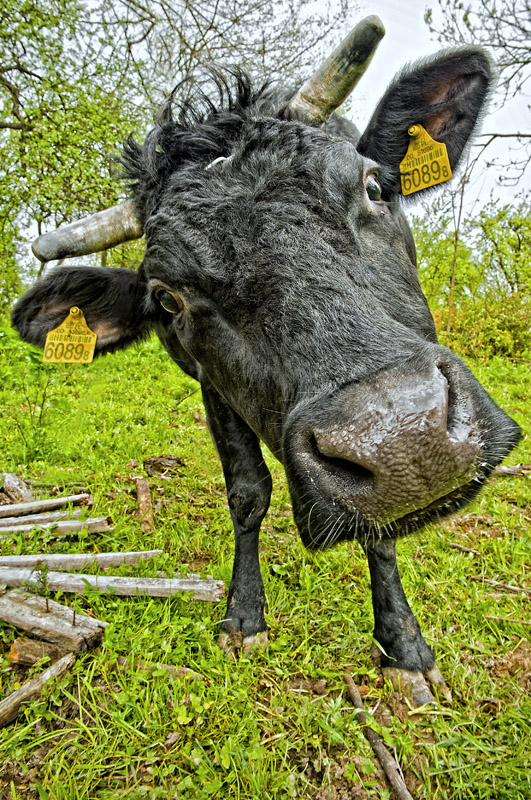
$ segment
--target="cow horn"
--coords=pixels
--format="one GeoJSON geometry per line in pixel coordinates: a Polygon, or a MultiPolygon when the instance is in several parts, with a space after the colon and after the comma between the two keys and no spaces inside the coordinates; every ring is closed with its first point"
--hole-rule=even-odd
{"type": "Polygon", "coordinates": [[[311,120],[323,124],[329,119],[331,115],[343,102],[358,82],[367,68],[378,45],[385,33],[385,29],[380,19],[375,15],[370,15],[357,24],[336,49],[301,87],[289,102],[284,113],[285,117],[291,119],[311,120]]]}
{"type": "Polygon", "coordinates": [[[45,262],[64,258],[84,255],[108,249],[124,242],[139,238],[143,235],[132,200],[122,203],[40,236],[32,244],[33,253],[41,262],[45,262]]]}

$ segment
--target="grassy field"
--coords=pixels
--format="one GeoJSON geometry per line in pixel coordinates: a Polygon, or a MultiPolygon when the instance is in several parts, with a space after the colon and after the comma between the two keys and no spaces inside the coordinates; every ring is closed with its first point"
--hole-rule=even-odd
{"type": "MultiPolygon", "coordinates": [[[[271,641],[268,653],[230,663],[217,648],[216,639],[225,604],[196,603],[182,596],[169,599],[120,598],[96,594],[55,598],[109,622],[101,648],[79,657],[71,671],[44,697],[28,704],[16,722],[0,731],[0,799],[70,800],[80,798],[176,798],[180,800],[304,798],[338,800],[392,797],[345,693],[341,674],[351,671],[380,735],[399,760],[414,800],[457,799],[529,800],[531,796],[531,646],[529,642],[529,596],[491,585],[488,580],[530,589],[530,477],[499,477],[466,513],[399,543],[399,560],[405,591],[454,694],[454,704],[413,713],[404,698],[382,682],[370,661],[372,614],[367,566],[360,548],[352,543],[321,554],[308,554],[298,541],[282,471],[267,454],[275,483],[273,506],[263,526],[261,554],[271,641]],[[189,667],[203,675],[206,682],[169,680],[166,671],[111,670],[118,656],[189,667]]],[[[162,548],[165,554],[138,567],[113,570],[119,574],[176,575],[192,571],[229,581],[232,563],[232,536],[221,471],[208,435],[197,385],[178,371],[155,340],[87,366],[42,366],[39,352],[21,344],[7,327],[0,329],[0,470],[56,485],[80,482],[94,495],[93,515],[111,515],[114,532],[56,539],[36,529],[30,536],[3,540],[1,553],[84,552],[162,548]],[[156,509],[156,531],[148,538],[140,527],[132,477],[143,473],[143,459],[167,453],[181,456],[184,462],[170,478],[149,478],[156,509]]],[[[499,402],[529,431],[531,388],[530,367],[496,359],[488,365],[470,365],[499,402]]],[[[17,631],[0,623],[0,699],[31,673],[11,666],[6,655],[17,631]]],[[[531,462],[529,437],[510,458],[510,463],[531,462]]]]}

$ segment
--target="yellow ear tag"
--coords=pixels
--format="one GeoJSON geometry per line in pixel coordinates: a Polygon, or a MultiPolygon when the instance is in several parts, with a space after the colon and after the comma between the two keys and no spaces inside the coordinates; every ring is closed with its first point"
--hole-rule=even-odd
{"type": "Polygon", "coordinates": [[[93,359],[97,335],[88,328],[83,312],[78,307],[71,307],[67,318],[56,328],[47,333],[43,357],[43,362],[54,363],[90,363],[93,359]]]}
{"type": "Polygon", "coordinates": [[[412,137],[406,154],[399,167],[403,195],[408,195],[429,187],[448,181],[452,177],[452,173],[445,144],[434,140],[421,125],[416,124],[409,128],[408,133],[412,137]]]}

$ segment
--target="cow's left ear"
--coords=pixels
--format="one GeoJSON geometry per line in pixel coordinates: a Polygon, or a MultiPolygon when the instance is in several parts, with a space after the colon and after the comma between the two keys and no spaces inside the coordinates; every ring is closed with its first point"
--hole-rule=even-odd
{"type": "Polygon", "coordinates": [[[63,267],[54,270],[37,282],[22,296],[13,309],[11,319],[13,326],[24,340],[43,348],[47,333],[58,326],[67,318],[71,307],[76,306],[82,310],[89,328],[97,335],[95,354],[102,354],[123,348],[147,334],[154,324],[146,302],[147,286],[142,267],[137,271],[126,269],[86,267],[63,267]]]}
{"type": "Polygon", "coordinates": [[[359,142],[357,149],[363,155],[379,163],[382,167],[381,178],[384,195],[390,196],[401,193],[399,166],[407,152],[410,139],[408,131],[412,125],[421,124],[433,139],[446,145],[452,171],[458,166],[487,99],[493,78],[490,59],[482,49],[471,46],[446,51],[428,60],[421,61],[398,74],[382,98],[359,142]]]}

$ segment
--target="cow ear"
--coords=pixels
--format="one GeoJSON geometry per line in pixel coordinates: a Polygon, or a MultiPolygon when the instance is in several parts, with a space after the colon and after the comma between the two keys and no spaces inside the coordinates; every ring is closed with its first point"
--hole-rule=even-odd
{"type": "Polygon", "coordinates": [[[111,352],[125,347],[149,332],[153,323],[146,306],[147,287],[142,269],[138,270],[80,267],[56,268],[29,289],[18,302],[12,311],[11,320],[14,327],[25,341],[43,347],[48,332],[62,323],[67,317],[71,307],[76,306],[82,310],[89,328],[98,335],[95,353],[111,352]]]}
{"type": "Polygon", "coordinates": [[[447,51],[431,59],[422,61],[398,74],[382,98],[358,144],[358,152],[382,165],[381,178],[384,195],[390,196],[400,193],[399,165],[406,154],[410,140],[408,129],[416,123],[424,127],[433,139],[446,145],[452,171],[458,166],[484,106],[492,81],[492,70],[489,58],[482,49],[470,46],[447,51]]]}

